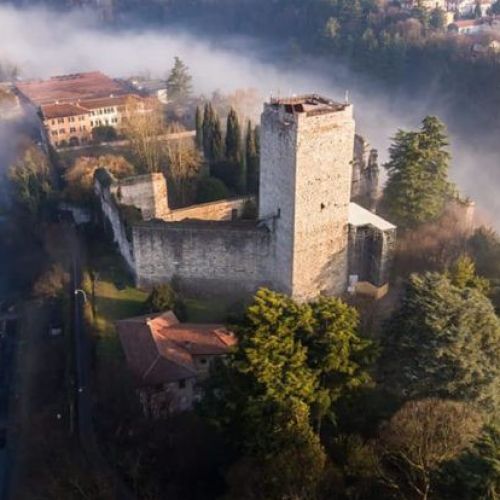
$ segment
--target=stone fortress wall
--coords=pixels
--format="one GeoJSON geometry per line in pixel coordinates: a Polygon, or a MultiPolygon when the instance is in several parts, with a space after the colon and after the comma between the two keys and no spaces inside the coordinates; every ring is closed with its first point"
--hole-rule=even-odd
{"type": "Polygon", "coordinates": [[[373,161],[366,154],[367,145],[356,138],[351,105],[337,103],[315,95],[272,101],[266,105],[262,116],[261,139],[261,170],[258,220],[250,221],[240,220],[248,198],[225,200],[174,210],[169,209],[166,180],[160,173],[117,181],[101,173],[96,176],[96,193],[120,251],[129,265],[139,286],[146,287],[174,280],[186,291],[200,294],[241,296],[254,292],[259,286],[268,286],[291,295],[299,300],[308,300],[320,294],[341,294],[346,290],[349,274],[356,273],[359,280],[370,280],[377,287],[386,279],[395,228],[378,217],[375,221],[369,217],[371,212],[359,207],[354,221],[350,222],[351,190],[370,196],[374,192],[373,161]],[[126,219],[131,213],[123,208],[138,210],[140,218],[126,219]],[[356,189],[352,173],[355,165],[359,165],[356,189]],[[365,245],[363,234],[371,243],[365,245]]]}

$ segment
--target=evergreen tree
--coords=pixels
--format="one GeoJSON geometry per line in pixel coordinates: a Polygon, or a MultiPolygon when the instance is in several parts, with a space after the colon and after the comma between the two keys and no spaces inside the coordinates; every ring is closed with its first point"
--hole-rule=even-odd
{"type": "Polygon", "coordinates": [[[242,156],[242,144],[241,130],[237,113],[232,107],[227,117],[226,140],[225,139],[226,150],[226,157],[227,161],[233,164],[233,168],[236,170],[236,191],[240,193],[246,193],[246,182],[245,165],[242,156]]]}
{"type": "Polygon", "coordinates": [[[474,403],[490,410],[499,409],[500,398],[500,322],[489,299],[476,288],[455,286],[446,275],[427,273],[411,276],[401,306],[388,323],[384,337],[384,353],[380,365],[387,388],[407,398],[434,397],[461,400],[474,403]]]}
{"type": "Polygon", "coordinates": [[[451,500],[468,500],[472,499],[483,500],[495,500],[500,498],[500,429],[493,424],[485,427],[479,439],[475,442],[473,447],[464,452],[459,458],[446,464],[440,472],[439,477],[440,498],[451,500]]]}
{"type": "Polygon", "coordinates": [[[357,311],[337,298],[320,297],[317,301],[310,303],[311,318],[297,332],[302,344],[307,347],[307,363],[319,377],[319,388],[314,406],[314,417],[319,428],[322,418],[330,413],[333,405],[341,396],[359,387],[366,385],[370,380],[367,368],[373,363],[376,354],[373,343],[366,339],[360,338],[357,333],[359,322],[357,311]]]}
{"type": "Polygon", "coordinates": [[[204,111],[202,130],[203,144],[203,149],[205,157],[210,160],[211,158],[211,147],[213,128],[215,113],[213,109],[212,104],[209,102],[205,104],[204,111]]]}
{"type": "Polygon", "coordinates": [[[213,116],[212,126],[211,130],[209,148],[209,159],[212,161],[220,161],[224,156],[224,149],[222,131],[220,119],[218,115],[214,111],[213,116]]]}
{"type": "Polygon", "coordinates": [[[229,197],[229,192],[225,184],[219,179],[212,177],[204,177],[199,181],[197,193],[197,203],[204,203],[224,199],[229,197]]]}
{"type": "Polygon", "coordinates": [[[479,1],[476,1],[475,7],[474,10],[474,16],[477,18],[481,18],[483,14],[481,4],[479,1]]]}
{"type": "Polygon", "coordinates": [[[226,151],[226,159],[236,164],[241,162],[241,148],[242,150],[241,141],[241,131],[238,116],[235,110],[232,107],[227,117],[226,140],[225,139],[226,151]]]}
{"type": "Polygon", "coordinates": [[[481,277],[476,274],[475,263],[469,256],[464,255],[457,259],[451,267],[450,271],[448,274],[451,283],[459,288],[475,288],[485,295],[490,291],[490,285],[487,279],[481,277]]]}
{"type": "Polygon", "coordinates": [[[440,8],[436,8],[432,10],[429,21],[429,25],[433,28],[437,30],[441,30],[445,28],[446,21],[445,12],[440,8]]]}
{"type": "Polygon", "coordinates": [[[257,411],[266,411],[268,416],[274,406],[288,405],[290,401],[300,401],[314,408],[316,421],[330,410],[324,406],[326,394],[330,406],[340,396],[366,382],[368,378],[366,370],[372,358],[371,353],[372,343],[361,339],[356,334],[358,323],[356,311],[337,299],[323,299],[311,304],[297,304],[290,297],[261,288],[256,295],[253,303],[247,310],[244,323],[238,329],[239,342],[237,350],[229,363],[221,365],[221,372],[210,382],[206,400],[207,408],[220,421],[232,422],[238,425],[244,422],[243,416],[247,415],[249,420],[245,425],[249,426],[236,440],[244,438],[252,440],[252,446],[265,447],[272,441],[271,437],[258,432],[258,426],[262,425],[258,418],[254,420],[257,411]],[[255,408],[256,403],[265,405],[261,410],[255,408]],[[316,411],[320,406],[323,411],[321,415],[316,411]]]}
{"type": "Polygon", "coordinates": [[[393,221],[403,228],[410,228],[435,219],[441,215],[446,202],[452,194],[452,188],[448,178],[450,155],[445,149],[448,144],[445,133],[444,126],[437,118],[428,116],[424,119],[421,128],[417,131],[408,132],[400,130],[396,135],[394,142],[390,148],[390,160],[385,166],[388,173],[388,180],[384,192],[383,207],[393,221]]]}
{"type": "Polygon", "coordinates": [[[200,106],[197,106],[196,109],[195,119],[196,137],[196,144],[199,149],[203,149],[203,115],[200,106]]]}
{"type": "Polygon", "coordinates": [[[185,99],[192,93],[192,78],[187,67],[179,57],[174,57],[174,65],[167,79],[167,91],[169,99],[175,101],[185,99]]]}
{"type": "Polygon", "coordinates": [[[257,149],[256,134],[253,128],[250,119],[247,125],[245,144],[246,170],[247,180],[247,189],[249,193],[256,194],[258,193],[259,183],[259,157],[257,149]]]}

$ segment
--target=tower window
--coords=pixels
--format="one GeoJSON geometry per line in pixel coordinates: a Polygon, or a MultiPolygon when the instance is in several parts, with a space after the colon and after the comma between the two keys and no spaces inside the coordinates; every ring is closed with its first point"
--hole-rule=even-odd
{"type": "Polygon", "coordinates": [[[325,209],[325,204],[323,203],[322,202],[320,206],[321,210],[325,209]]]}

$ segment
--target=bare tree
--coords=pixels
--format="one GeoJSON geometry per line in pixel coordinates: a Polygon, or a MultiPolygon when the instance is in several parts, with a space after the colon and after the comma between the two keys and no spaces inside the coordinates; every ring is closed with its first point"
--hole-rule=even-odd
{"type": "Polygon", "coordinates": [[[481,430],[483,422],[481,415],[464,403],[435,399],[428,399],[419,401],[412,401],[405,404],[380,431],[377,447],[381,461],[380,474],[385,483],[399,492],[403,498],[417,498],[423,500],[428,499],[432,486],[431,482],[432,474],[445,462],[455,458],[477,438],[481,430]]]}
{"type": "MultiPolygon", "coordinates": [[[[196,182],[200,174],[202,163],[200,154],[191,138],[174,139],[167,140],[166,145],[166,151],[168,171],[167,174],[170,181],[173,186],[177,203],[181,205],[186,205],[192,203],[196,186],[196,182]]],[[[175,123],[168,126],[167,130],[169,134],[175,134],[186,130],[179,124],[175,123]]]]}
{"type": "Polygon", "coordinates": [[[126,137],[130,142],[132,152],[136,159],[139,169],[151,173],[160,171],[163,157],[163,148],[161,140],[161,135],[165,134],[165,125],[162,111],[160,103],[152,99],[147,100],[130,97],[127,101],[125,107],[125,114],[123,124],[123,131],[126,137]]]}

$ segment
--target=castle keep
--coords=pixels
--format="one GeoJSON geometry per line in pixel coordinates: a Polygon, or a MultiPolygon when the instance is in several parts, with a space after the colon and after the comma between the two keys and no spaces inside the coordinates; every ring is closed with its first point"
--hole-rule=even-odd
{"type": "Polygon", "coordinates": [[[241,215],[248,198],[225,200],[174,210],[169,209],[166,181],[161,173],[116,181],[102,168],[96,176],[96,193],[119,248],[134,274],[138,285],[147,287],[175,279],[182,289],[197,293],[248,295],[261,286],[267,286],[304,301],[322,294],[337,295],[346,291],[349,283],[365,282],[375,289],[386,286],[396,227],[354,202],[350,198],[369,200],[367,206],[371,205],[377,192],[378,172],[375,152],[367,152],[367,145],[355,132],[352,105],[335,103],[316,94],[288,99],[274,99],[265,104],[261,119],[260,183],[257,220],[242,220],[241,215]]]}

